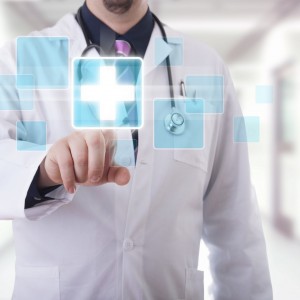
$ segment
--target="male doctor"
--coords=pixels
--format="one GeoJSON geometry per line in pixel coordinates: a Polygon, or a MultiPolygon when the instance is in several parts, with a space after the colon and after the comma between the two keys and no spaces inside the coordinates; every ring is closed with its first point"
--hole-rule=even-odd
{"type": "MultiPolygon", "coordinates": [[[[13,219],[16,254],[16,277],[13,298],[17,300],[83,300],[87,299],[166,300],[203,300],[203,272],[197,269],[200,239],[204,240],[210,251],[210,263],[213,280],[212,292],[216,300],[271,300],[272,294],[265,245],[255,195],[251,187],[246,144],[233,143],[233,117],[241,115],[229,74],[222,61],[213,50],[184,36],[183,67],[173,67],[175,98],[181,98],[180,81],[190,75],[222,75],[224,79],[224,113],[205,115],[205,147],[200,150],[171,149],[162,151],[153,147],[153,100],[170,98],[167,73],[164,61],[171,51],[161,58],[161,65],[154,61],[154,43],[162,35],[150,11],[146,0],[87,0],[80,10],[84,27],[91,43],[100,44],[103,30],[112,30],[118,40],[125,40],[133,50],[133,55],[144,58],[145,120],[143,128],[138,131],[138,144],[135,167],[112,166],[110,157],[114,146],[113,140],[125,139],[132,140],[131,130],[102,131],[98,130],[74,131],[71,124],[71,90],[36,90],[34,110],[23,111],[15,100],[18,90],[8,90],[2,85],[2,92],[11,102],[11,109],[0,110],[0,179],[0,219],[13,219]],[[16,151],[16,125],[26,121],[47,121],[47,152],[16,151]]],[[[73,14],[67,14],[54,27],[30,34],[30,36],[68,37],[70,41],[70,58],[79,57],[87,45],[83,33],[73,14]]],[[[0,75],[16,74],[15,41],[1,49],[0,75]]],[[[38,62],[43,60],[44,48],[30,55],[38,62]]],[[[25,125],[19,138],[30,142],[25,125]]],[[[183,37],[165,26],[168,37],[183,37]]],[[[102,46],[108,52],[112,50],[105,42],[102,46]]],[[[134,159],[134,147],[129,152],[134,159]]]]}

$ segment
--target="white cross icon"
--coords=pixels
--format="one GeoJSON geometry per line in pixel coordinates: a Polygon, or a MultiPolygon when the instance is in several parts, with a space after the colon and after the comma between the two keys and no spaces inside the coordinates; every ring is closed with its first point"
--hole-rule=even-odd
{"type": "Polygon", "coordinates": [[[112,66],[101,66],[99,72],[100,70],[100,79],[99,84],[93,85],[81,85],[81,100],[86,101],[99,102],[100,106],[100,120],[108,121],[109,120],[116,120],[116,110],[117,102],[135,101],[135,85],[123,85],[117,84],[116,79],[116,67],[112,66]]]}

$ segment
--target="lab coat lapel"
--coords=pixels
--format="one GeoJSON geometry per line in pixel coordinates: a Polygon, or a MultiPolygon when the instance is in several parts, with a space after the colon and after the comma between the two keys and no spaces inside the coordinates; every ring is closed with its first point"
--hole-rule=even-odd
{"type": "MultiPolygon", "coordinates": [[[[172,45],[167,43],[162,39],[162,35],[160,31],[159,27],[155,22],[155,25],[145,54],[144,59],[145,72],[144,73],[146,77],[148,74],[159,66],[160,66],[163,61],[173,52],[178,42],[176,40],[172,40],[172,45]]],[[[165,28],[165,29],[167,33],[167,38],[173,37],[171,32],[169,32],[168,28],[165,28]]]]}
{"type": "MultiPolygon", "coordinates": [[[[87,46],[86,41],[81,28],[75,18],[74,15],[70,14],[66,20],[66,25],[68,29],[68,34],[70,41],[71,46],[70,49],[70,57],[72,58],[81,57],[81,55],[84,50],[87,46]]],[[[87,53],[86,57],[99,57],[99,55],[97,51],[93,48],[87,53]]]]}

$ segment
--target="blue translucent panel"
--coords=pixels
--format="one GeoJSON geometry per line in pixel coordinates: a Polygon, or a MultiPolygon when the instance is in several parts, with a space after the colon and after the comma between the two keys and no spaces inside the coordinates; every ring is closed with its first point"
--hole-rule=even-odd
{"type": "Polygon", "coordinates": [[[203,114],[205,109],[204,108],[204,102],[203,100],[195,99],[186,99],[186,113],[194,113],[203,114]]]}
{"type": "Polygon", "coordinates": [[[274,98],[273,91],[273,87],[271,86],[266,85],[256,86],[256,103],[260,104],[267,103],[272,103],[273,101],[273,96],[274,98]]]}
{"type": "Polygon", "coordinates": [[[165,66],[166,64],[166,60],[165,58],[169,56],[171,66],[179,66],[183,65],[183,39],[181,38],[171,37],[167,37],[168,43],[165,42],[163,38],[159,37],[155,39],[155,65],[161,65],[165,66]]]}
{"type": "Polygon", "coordinates": [[[204,123],[203,119],[204,115],[202,114],[193,113],[189,114],[185,113],[186,109],[186,105],[185,101],[181,100],[175,100],[176,110],[182,114],[185,119],[185,129],[183,133],[179,135],[175,135],[170,133],[166,128],[165,124],[166,116],[171,113],[171,109],[170,100],[162,99],[164,100],[158,99],[154,101],[154,148],[161,149],[199,149],[204,147],[204,123]]]}
{"type": "Polygon", "coordinates": [[[186,90],[187,98],[193,99],[204,100],[204,113],[224,113],[224,80],[223,76],[216,75],[214,76],[186,76],[186,90]]]}
{"type": "MultiPolygon", "coordinates": [[[[34,79],[34,85],[36,89],[59,89],[68,88],[69,78],[69,73],[68,69],[69,61],[69,40],[65,37],[19,37],[17,40],[17,75],[31,75],[34,79]]],[[[25,77],[24,79],[18,80],[18,87],[22,88],[28,84],[25,77]]]]}
{"type": "Polygon", "coordinates": [[[115,141],[116,145],[115,152],[114,156],[112,160],[112,165],[125,166],[123,167],[135,166],[134,145],[136,145],[137,141],[135,139],[134,141],[130,140],[117,140],[115,141]]]}
{"type": "Polygon", "coordinates": [[[235,117],[234,120],[234,142],[239,143],[258,143],[260,140],[260,118],[257,116],[247,116],[245,117],[235,117]]]}
{"type": "Polygon", "coordinates": [[[42,121],[18,121],[17,124],[17,150],[20,151],[45,151],[46,149],[46,139],[47,134],[46,127],[46,122],[42,121]]]}
{"type": "MultiPolygon", "coordinates": [[[[0,75],[0,110],[33,110],[33,90],[28,88],[26,89],[16,89],[18,78],[24,77],[23,76],[7,75],[0,75]]],[[[24,76],[29,80],[28,76],[24,76]]]]}
{"type": "Polygon", "coordinates": [[[81,58],[73,61],[73,126],[78,129],[83,128],[140,128],[143,124],[143,110],[143,67],[142,60],[138,58],[93,58],[91,59],[81,58]],[[114,110],[113,119],[104,119],[103,114],[109,108],[114,110]],[[112,76],[107,73],[107,67],[114,68],[115,73],[109,82],[105,82],[112,76]],[[129,87],[132,92],[130,100],[128,94],[123,90],[129,87]]]}
{"type": "Polygon", "coordinates": [[[31,90],[35,89],[35,79],[33,75],[22,75],[20,74],[16,76],[16,87],[20,90],[31,90]]]}

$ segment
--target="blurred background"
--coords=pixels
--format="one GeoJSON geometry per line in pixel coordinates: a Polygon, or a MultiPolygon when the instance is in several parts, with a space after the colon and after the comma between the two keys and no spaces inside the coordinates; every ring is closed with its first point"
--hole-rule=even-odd
{"type": "MultiPolygon", "coordinates": [[[[217,50],[229,66],[243,111],[246,116],[260,116],[259,142],[249,144],[252,179],[256,189],[265,233],[275,300],[300,300],[300,294],[300,211],[300,186],[299,182],[300,164],[300,136],[298,131],[300,119],[297,115],[300,110],[299,98],[300,94],[300,0],[155,0],[149,2],[152,9],[166,23],[172,27],[210,45],[217,50]]],[[[6,1],[0,0],[0,44],[15,37],[53,24],[67,12],[75,12],[84,0],[66,0],[6,1]]],[[[10,221],[0,221],[0,300],[10,300],[14,281],[14,247],[10,221]]],[[[203,251],[198,268],[207,269],[206,251],[203,251]]],[[[205,279],[209,285],[209,275],[205,279]]]]}

